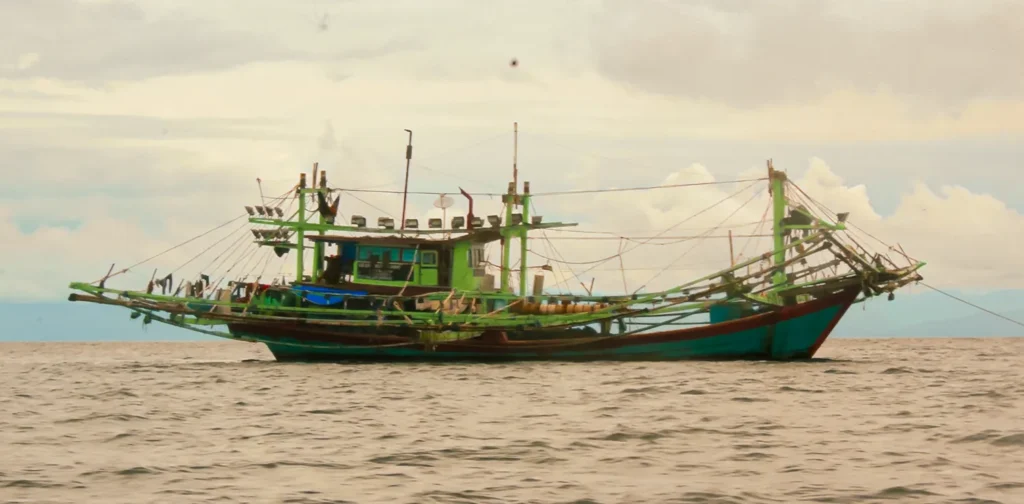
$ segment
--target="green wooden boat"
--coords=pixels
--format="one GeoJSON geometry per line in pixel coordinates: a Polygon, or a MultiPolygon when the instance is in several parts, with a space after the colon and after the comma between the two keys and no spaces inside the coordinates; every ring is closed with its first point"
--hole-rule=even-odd
{"type": "Polygon", "coordinates": [[[205,273],[182,281],[175,290],[172,276],[153,277],[145,289],[133,290],[107,286],[119,273],[113,267],[95,283],[72,282],[70,300],[123,307],[135,318],[240,341],[265,344],[279,361],[418,360],[438,361],[771,359],[784,360],[812,358],[850,306],[872,296],[892,295],[899,288],[922,279],[918,271],[924,264],[902,254],[903,267],[883,254],[871,254],[847,236],[847,214],[809,211],[808,197],[769,162],[765,181],[771,194],[772,249],[756,257],[659,292],[573,295],[546,292],[539,277],[529,291],[527,240],[530,232],[574,226],[530,215],[532,195],[528,181],[520,186],[515,176],[502,196],[504,215],[489,215],[486,220],[473,214],[473,196],[461,190],[470,210],[447,223],[432,218],[426,230],[403,214],[397,229],[393,218],[379,218],[377,227],[368,226],[365,218],[354,214],[349,225],[335,223],[339,200],[330,198],[341,189],[328,186],[326,175],[314,165],[312,185],[302,173],[296,186],[272,203],[246,208],[253,245],[295,258],[294,282],[247,281],[241,271],[222,288],[226,273],[215,283],[205,273]],[[497,241],[502,251],[497,277],[488,273],[483,247],[497,241]],[[510,253],[516,241],[520,247],[517,290],[510,253]],[[298,210],[288,218],[280,205],[290,200],[298,210]],[[312,248],[312,264],[305,264],[304,253],[312,248]]]}

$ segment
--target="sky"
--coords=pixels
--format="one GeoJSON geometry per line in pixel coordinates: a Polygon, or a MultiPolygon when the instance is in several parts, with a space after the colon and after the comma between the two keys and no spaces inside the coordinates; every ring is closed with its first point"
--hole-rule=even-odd
{"type": "MultiPolygon", "coordinates": [[[[731,181],[763,176],[769,158],[806,192],[864,229],[863,245],[882,252],[895,243],[928,265],[923,272],[929,285],[975,295],[1023,289],[1024,185],[1019,183],[1024,149],[1024,59],[1024,3],[1009,1],[892,1],[588,0],[559,2],[387,1],[9,0],[0,4],[0,237],[0,302],[61,302],[70,281],[99,279],[113,263],[126,267],[235,217],[249,204],[284,193],[316,161],[336,187],[402,189],[406,128],[414,131],[410,190],[433,192],[502,192],[512,176],[513,122],[518,122],[518,168],[535,192],[717,181],[717,185],[633,193],[536,198],[536,210],[548,221],[578,221],[579,229],[647,237],[672,226],[672,235],[694,235],[725,221],[718,234],[690,247],[690,241],[627,249],[620,262],[556,267],[544,285],[579,292],[584,281],[603,291],[663,288],[729,264],[725,229],[753,235],[768,202],[761,186],[731,181]],[[686,218],[724,198],[726,202],[690,221],[686,218]]],[[[534,265],[557,258],[583,263],[618,254],[621,240],[578,240],[580,234],[552,232],[531,247],[534,265]]],[[[143,288],[154,272],[172,271],[219,238],[215,234],[158,257],[116,280],[125,288],[143,288]]],[[[345,193],[341,213],[398,217],[402,203],[395,195],[345,193]]],[[[434,195],[410,196],[410,217],[435,217],[434,195]]],[[[230,249],[222,262],[197,260],[180,269],[185,276],[233,265],[230,249]]],[[[746,256],[766,250],[768,240],[736,238],[736,248],[746,256]]],[[[256,258],[265,275],[288,274],[291,262],[256,258]]],[[[494,197],[477,196],[477,213],[498,213],[494,197]]],[[[914,316],[935,319],[941,311],[923,307],[914,316]]],[[[458,196],[448,215],[466,210],[458,196]]]]}

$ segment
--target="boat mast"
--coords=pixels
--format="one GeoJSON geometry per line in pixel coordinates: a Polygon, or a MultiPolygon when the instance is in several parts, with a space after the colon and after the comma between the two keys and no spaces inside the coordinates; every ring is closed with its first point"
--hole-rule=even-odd
{"type": "MultiPolygon", "coordinates": [[[[319,173],[319,182],[318,186],[313,188],[317,194],[318,208],[318,214],[319,216],[318,223],[320,227],[317,234],[324,237],[325,233],[323,226],[327,223],[323,210],[319,208],[320,194],[322,194],[325,202],[329,194],[327,187],[326,171],[322,170],[319,173]]],[[[312,281],[316,283],[322,272],[325,245],[323,241],[318,241],[313,245],[314,249],[313,258],[314,262],[312,270],[312,281]]],[[[313,183],[316,184],[316,179],[313,183]]]]}
{"type": "Polygon", "coordinates": [[[503,226],[500,231],[501,236],[502,256],[501,281],[501,292],[509,292],[510,288],[510,261],[511,239],[509,228],[511,224],[516,189],[514,183],[510,182],[508,186],[507,192],[502,198],[505,205],[505,211],[503,226]]]}
{"type": "Polygon", "coordinates": [[[500,290],[503,292],[509,292],[510,288],[510,280],[511,266],[510,261],[511,241],[510,243],[511,233],[509,229],[511,225],[513,206],[517,200],[518,180],[517,160],[518,140],[518,123],[514,121],[513,156],[513,180],[509,185],[506,195],[502,198],[505,205],[504,227],[501,231],[502,260],[501,269],[500,290]]]}
{"type": "Polygon", "coordinates": [[[521,195],[522,213],[522,220],[519,233],[521,253],[520,264],[520,296],[525,297],[528,291],[527,284],[527,248],[528,242],[527,238],[528,230],[528,224],[530,220],[529,212],[530,194],[530,186],[528,181],[524,181],[523,188],[523,194],[521,195]]]}
{"type": "Polygon", "coordinates": [[[302,282],[304,270],[304,245],[306,217],[305,191],[306,187],[306,175],[304,172],[300,174],[299,186],[297,190],[298,206],[298,225],[296,229],[296,249],[297,253],[296,266],[296,278],[295,282],[302,282]]]}
{"type": "Polygon", "coordinates": [[[787,178],[785,173],[774,169],[772,162],[769,158],[767,165],[773,208],[773,233],[774,245],[773,262],[775,267],[779,269],[773,274],[772,279],[773,286],[778,287],[787,283],[788,278],[783,265],[785,261],[785,232],[784,225],[786,202],[784,186],[787,178]]]}

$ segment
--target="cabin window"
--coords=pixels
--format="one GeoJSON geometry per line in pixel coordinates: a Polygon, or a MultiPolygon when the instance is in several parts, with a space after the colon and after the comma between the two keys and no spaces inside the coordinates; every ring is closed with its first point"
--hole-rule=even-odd
{"type": "MultiPolygon", "coordinates": [[[[371,256],[377,256],[378,261],[384,260],[386,258],[391,262],[399,262],[401,249],[396,248],[367,246],[365,247],[360,247],[358,256],[359,260],[369,260],[371,256]]],[[[412,262],[410,260],[406,262],[412,262]]]]}
{"type": "Polygon", "coordinates": [[[470,250],[471,255],[470,258],[470,267],[481,267],[485,262],[484,247],[476,245],[478,246],[473,246],[470,250]]]}
{"type": "Polygon", "coordinates": [[[437,266],[437,252],[433,251],[424,251],[421,255],[421,264],[425,266],[437,266]]]}
{"type": "Polygon", "coordinates": [[[358,253],[357,270],[359,278],[366,280],[389,281],[403,281],[412,280],[411,275],[412,267],[416,260],[417,250],[393,247],[361,246],[358,253]]]}

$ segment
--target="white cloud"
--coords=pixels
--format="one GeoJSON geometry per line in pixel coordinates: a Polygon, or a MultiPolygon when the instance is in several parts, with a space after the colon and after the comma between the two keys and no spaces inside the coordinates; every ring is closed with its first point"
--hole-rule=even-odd
{"type": "Polygon", "coordinates": [[[980,97],[1019,99],[1024,97],[1024,65],[1015,48],[1024,46],[1024,11],[1020,2],[995,0],[978,2],[908,2],[805,0],[777,3],[753,1],[722,5],[701,1],[647,0],[629,3],[607,2],[592,31],[598,67],[611,78],[646,90],[749,107],[783,103],[803,103],[841,89],[870,94],[883,89],[909,101],[933,102],[957,108],[980,97]]]}

